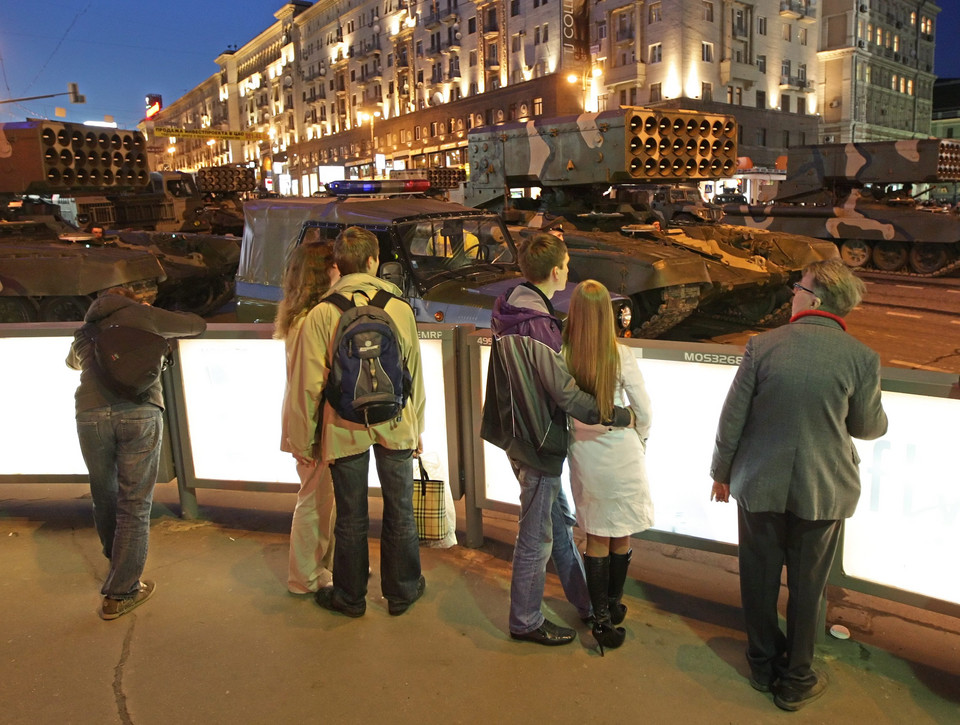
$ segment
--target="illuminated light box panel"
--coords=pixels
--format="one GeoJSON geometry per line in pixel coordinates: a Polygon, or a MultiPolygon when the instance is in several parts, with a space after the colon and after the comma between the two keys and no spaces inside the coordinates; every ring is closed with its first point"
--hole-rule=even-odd
{"type": "Polygon", "coordinates": [[[36,336],[0,337],[0,476],[88,476],[79,446],[75,418],[75,391],[79,383],[80,373],[67,367],[65,361],[73,339],[71,335],[40,337],[36,336]]]}
{"type": "Polygon", "coordinates": [[[956,461],[957,423],[960,418],[960,400],[883,391],[883,404],[889,420],[888,433],[876,441],[854,441],[861,459],[860,468],[862,492],[855,515],[846,522],[843,543],[843,567],[845,575],[960,604],[960,577],[956,576],[956,556],[960,548],[960,475],[956,461]]]}
{"type": "MultiPolygon", "coordinates": [[[[736,370],[735,366],[667,360],[642,359],[643,349],[634,348],[652,406],[652,426],[646,449],[647,470],[654,507],[654,529],[715,541],[736,544],[737,527],[735,506],[709,501],[712,483],[709,472],[717,421],[728,388],[736,370]]],[[[488,500],[512,504],[519,504],[519,487],[504,451],[484,441],[485,490],[488,500]]],[[[490,347],[480,345],[481,374],[485,388],[490,347]]],[[[568,470],[565,464],[562,479],[564,491],[572,505],[568,470]]]]}
{"type": "MultiPolygon", "coordinates": [[[[179,341],[180,366],[189,438],[184,453],[192,467],[197,486],[203,486],[203,481],[228,481],[291,484],[293,491],[300,485],[294,460],[290,454],[280,450],[282,404],[286,373],[284,343],[278,340],[202,337],[179,341]]],[[[426,417],[427,423],[424,435],[424,460],[431,474],[447,479],[448,466],[446,402],[441,339],[420,339],[424,381],[427,389],[426,417]]],[[[379,487],[372,453],[369,485],[379,487]]]]}
{"type": "MultiPolygon", "coordinates": [[[[887,435],[875,441],[854,440],[861,462],[862,494],[855,515],[846,521],[842,562],[845,576],[960,604],[960,578],[946,573],[943,562],[952,562],[960,546],[960,486],[955,459],[956,420],[960,420],[960,400],[884,390],[883,401],[890,423],[887,435]]],[[[655,514],[654,530],[737,544],[736,503],[725,505],[709,501],[711,482],[709,474],[717,422],[738,361],[739,350],[731,347],[729,356],[662,347],[642,348],[631,342],[652,403],[653,423],[647,446],[647,466],[655,514]]],[[[502,449],[483,442],[485,479],[482,483],[487,501],[518,505],[519,487],[502,449]]],[[[481,373],[485,387],[490,346],[480,345],[481,373]]],[[[907,381],[911,371],[886,370],[883,375],[907,381]]],[[[567,470],[562,479],[571,502],[567,470]]]]}

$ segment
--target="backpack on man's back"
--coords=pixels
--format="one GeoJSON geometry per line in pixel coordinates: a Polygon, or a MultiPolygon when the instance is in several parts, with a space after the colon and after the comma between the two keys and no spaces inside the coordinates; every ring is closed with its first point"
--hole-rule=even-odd
{"type": "Polygon", "coordinates": [[[102,328],[94,323],[86,323],[80,330],[93,344],[92,366],[103,385],[120,397],[135,403],[145,403],[149,398],[149,390],[159,379],[162,372],[171,361],[171,348],[168,340],[160,335],[140,328],[120,325],[111,325],[102,328]]]}
{"type": "Polygon", "coordinates": [[[403,356],[399,333],[393,319],[384,309],[390,299],[400,299],[385,290],[379,290],[367,305],[356,305],[352,299],[340,294],[332,294],[322,301],[336,305],[342,312],[335,336],[331,370],[323,395],[343,419],[368,426],[399,418],[412,389],[412,379],[403,356]]]}

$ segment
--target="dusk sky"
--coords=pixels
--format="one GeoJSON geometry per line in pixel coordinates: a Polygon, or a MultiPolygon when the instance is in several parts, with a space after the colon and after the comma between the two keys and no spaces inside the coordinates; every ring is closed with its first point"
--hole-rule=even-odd
{"type": "MultiPolygon", "coordinates": [[[[67,96],[0,105],[0,122],[18,121],[27,118],[55,118],[55,106],[66,108],[68,121],[101,120],[108,114],[123,128],[134,128],[143,116],[145,94],[160,93],[166,103],[173,101],[219,70],[214,59],[230,45],[243,45],[274,22],[273,13],[283,6],[282,0],[170,0],[165,3],[142,4],[125,0],[47,0],[42,3],[6,0],[0,9],[0,100],[66,92],[68,82],[76,82],[87,100],[85,105],[69,105],[67,96]]],[[[960,0],[940,0],[942,10],[937,20],[937,51],[934,71],[941,77],[960,77],[960,54],[954,44],[960,35],[960,0]]]]}

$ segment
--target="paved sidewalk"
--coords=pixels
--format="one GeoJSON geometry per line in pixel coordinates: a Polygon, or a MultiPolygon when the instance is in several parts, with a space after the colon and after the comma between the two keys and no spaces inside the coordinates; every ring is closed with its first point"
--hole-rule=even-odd
{"type": "Polygon", "coordinates": [[[293,495],[200,490],[201,521],[180,521],[175,484],[158,486],[146,576],[157,581],[157,594],[134,612],[110,623],[97,618],[98,587],[107,565],[100,553],[85,485],[0,485],[0,628],[0,722],[13,723],[336,723],[572,723],[822,723],[960,723],[960,621],[842,591],[831,591],[831,620],[844,622],[854,631],[852,640],[825,642],[820,653],[831,683],[823,698],[795,714],[780,712],[769,696],[751,690],[746,678],[735,559],[637,541],[627,592],[626,645],[600,658],[593,638],[564,599],[555,575],[548,578],[547,606],[555,619],[578,628],[579,641],[558,649],[511,641],[506,633],[511,548],[516,526],[510,516],[487,514],[484,548],[422,549],[426,595],[401,617],[389,617],[379,590],[379,541],[371,539],[372,576],[366,616],[355,620],[321,610],[311,598],[286,593],[287,542],[293,495]]]}

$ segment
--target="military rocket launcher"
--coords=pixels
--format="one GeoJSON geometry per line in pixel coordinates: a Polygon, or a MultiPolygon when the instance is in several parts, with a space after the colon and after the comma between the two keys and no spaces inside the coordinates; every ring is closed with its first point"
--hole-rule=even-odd
{"type": "Polygon", "coordinates": [[[953,210],[920,202],[912,185],[960,181],[960,142],[934,139],[807,146],[789,150],[786,177],[772,203],[763,205],[724,205],[725,221],[773,231],[789,231],[834,242],[847,265],[857,268],[875,268],[883,272],[919,276],[940,276],[960,270],[960,216],[953,210]]]}

